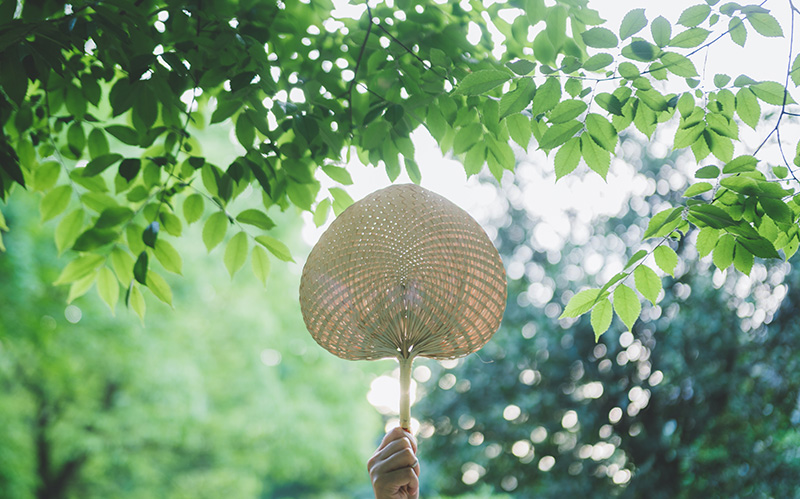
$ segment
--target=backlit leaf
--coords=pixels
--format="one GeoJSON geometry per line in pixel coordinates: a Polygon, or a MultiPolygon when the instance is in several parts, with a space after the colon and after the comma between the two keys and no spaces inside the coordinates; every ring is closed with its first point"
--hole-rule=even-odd
{"type": "Polygon", "coordinates": [[[265,284],[269,274],[271,264],[266,251],[261,246],[255,245],[252,250],[251,257],[251,263],[254,274],[263,284],[265,284]]]}
{"type": "Polygon", "coordinates": [[[503,95],[499,104],[499,109],[500,119],[515,113],[518,113],[524,109],[531,103],[535,87],[533,80],[529,78],[522,78],[517,81],[517,87],[513,90],[503,95]]]}
{"type": "Polygon", "coordinates": [[[757,12],[747,14],[747,19],[756,31],[763,36],[768,37],[781,37],[784,35],[781,27],[777,20],[769,13],[757,12]]]}
{"type": "Polygon", "coordinates": [[[625,15],[621,23],[619,34],[621,39],[623,40],[641,31],[647,24],[647,19],[645,15],[645,8],[638,8],[630,11],[625,15]]]}
{"type": "Polygon", "coordinates": [[[233,236],[227,244],[224,256],[224,263],[231,277],[243,266],[246,260],[249,249],[247,239],[247,235],[242,231],[233,236]]]}
{"type": "Polygon", "coordinates": [[[657,265],[666,273],[674,277],[674,273],[678,260],[678,255],[673,249],[663,243],[654,249],[654,257],[657,265]]]}
{"type": "Polygon", "coordinates": [[[119,283],[110,268],[104,266],[99,270],[96,280],[98,294],[110,308],[113,314],[119,298],[119,283]]]}
{"type": "Polygon", "coordinates": [[[158,274],[155,272],[151,271],[147,273],[146,285],[157,298],[168,305],[172,306],[173,293],[170,287],[166,281],[158,274]]]}
{"type": "Polygon", "coordinates": [[[183,205],[184,219],[190,224],[200,219],[202,216],[204,209],[204,201],[202,195],[196,193],[187,197],[184,201],[183,205]]]}
{"type": "Polygon", "coordinates": [[[693,27],[698,25],[707,19],[711,11],[710,6],[704,3],[687,8],[681,14],[677,23],[688,27],[693,27]]]}
{"type": "Polygon", "coordinates": [[[202,234],[203,241],[206,247],[209,252],[220,243],[221,243],[225,236],[229,222],[228,218],[223,212],[214,212],[205,222],[202,234]]]}
{"type": "Polygon", "coordinates": [[[264,230],[269,230],[275,227],[275,223],[261,210],[255,209],[248,209],[241,212],[236,218],[238,222],[254,226],[264,230]]]}
{"type": "Polygon", "coordinates": [[[630,331],[641,313],[641,304],[635,292],[631,288],[621,283],[615,290],[613,296],[613,309],[630,331]]]}
{"type": "Polygon", "coordinates": [[[41,220],[44,222],[49,220],[55,217],[64,211],[69,203],[73,191],[71,185],[60,185],[49,192],[41,199],[40,206],[41,220]]]}
{"type": "Polygon", "coordinates": [[[262,235],[255,238],[256,242],[262,245],[274,255],[281,260],[294,262],[294,261],[288,248],[283,242],[270,236],[262,235]]]}
{"type": "Polygon", "coordinates": [[[582,291],[574,295],[569,301],[559,319],[566,318],[572,318],[577,317],[587,312],[601,299],[608,295],[606,293],[601,295],[600,290],[595,288],[591,288],[582,291]]]}
{"type": "Polygon", "coordinates": [[[751,271],[754,261],[754,256],[749,250],[742,245],[737,243],[735,247],[734,256],[734,267],[745,275],[749,275],[751,271]]]}
{"type": "Polygon", "coordinates": [[[157,260],[161,263],[165,270],[181,275],[182,271],[182,258],[176,249],[168,242],[162,239],[160,239],[155,242],[154,254],[157,260]]]}
{"type": "Polygon", "coordinates": [[[572,172],[577,166],[581,158],[581,154],[580,139],[577,137],[573,137],[560,147],[555,156],[554,161],[556,180],[572,172]]]}
{"type": "Polygon", "coordinates": [[[618,38],[611,30],[601,27],[595,27],[581,33],[581,38],[587,46],[597,48],[615,48],[618,44],[618,38]]]}
{"type": "Polygon", "coordinates": [[[608,298],[604,298],[599,300],[592,310],[590,318],[591,325],[595,336],[595,340],[598,341],[601,335],[607,331],[611,324],[613,316],[613,310],[611,302],[608,298]]]}
{"type": "Polygon", "coordinates": [[[726,233],[719,238],[713,252],[712,260],[716,267],[721,270],[727,269],[733,261],[734,254],[735,240],[731,234],[726,233]]]}
{"type": "Polygon", "coordinates": [[[658,276],[652,269],[645,265],[639,265],[634,271],[634,276],[636,288],[640,293],[654,305],[655,304],[662,289],[662,285],[661,280],[658,276]]]}
{"type": "Polygon", "coordinates": [[[474,95],[481,94],[489,91],[511,79],[511,75],[507,71],[491,70],[480,70],[469,74],[461,80],[456,89],[455,94],[474,95]]]}

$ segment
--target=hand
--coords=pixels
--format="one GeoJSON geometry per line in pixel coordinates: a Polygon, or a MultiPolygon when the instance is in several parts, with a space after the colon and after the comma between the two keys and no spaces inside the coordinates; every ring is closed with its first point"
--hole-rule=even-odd
{"type": "Polygon", "coordinates": [[[417,443],[414,437],[408,432],[399,427],[386,434],[378,448],[368,462],[368,468],[376,499],[419,499],[419,481],[420,469],[419,462],[416,457],[417,443]]]}

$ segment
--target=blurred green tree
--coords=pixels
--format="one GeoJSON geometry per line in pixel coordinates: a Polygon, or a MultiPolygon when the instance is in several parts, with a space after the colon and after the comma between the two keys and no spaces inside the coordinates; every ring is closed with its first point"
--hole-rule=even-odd
{"type": "MultiPolygon", "coordinates": [[[[800,358],[800,326],[795,319],[800,296],[800,274],[785,265],[765,266],[758,262],[749,277],[731,272],[724,275],[703,261],[679,267],[674,278],[668,276],[660,304],[646,304],[633,334],[623,325],[594,342],[589,318],[557,320],[563,311],[552,295],[568,300],[571,287],[590,286],[600,277],[583,270],[590,255],[601,255],[604,268],[621,242],[645,229],[640,214],[671,201],[656,193],[643,206],[637,198],[626,203],[619,216],[586,228],[588,242],[575,243],[576,225],[561,251],[542,249],[535,232],[539,220],[524,208],[523,185],[505,185],[508,205],[493,225],[498,227],[496,242],[511,273],[508,308],[501,329],[484,349],[454,366],[430,364],[434,372],[414,413],[423,421],[421,454],[428,463],[429,489],[454,494],[485,486],[523,497],[800,497],[800,358]]],[[[644,150],[643,167],[656,180],[680,173],[675,156],[660,161],[644,150]]],[[[695,250],[671,243],[679,253],[695,250]]]]}
{"type": "Polygon", "coordinates": [[[10,222],[31,228],[8,240],[7,254],[0,260],[0,432],[0,497],[11,499],[103,498],[329,497],[352,497],[370,488],[363,466],[381,426],[378,416],[364,400],[367,370],[322,353],[305,331],[294,294],[282,291],[297,288],[298,275],[287,268],[275,269],[268,294],[260,290],[256,281],[243,275],[232,283],[222,269],[215,270],[201,250],[182,248],[187,265],[205,270],[187,275],[175,289],[187,309],[180,315],[154,300],[145,322],[124,309],[113,319],[95,294],[81,297],[66,305],[63,291],[50,285],[60,269],[54,248],[43,242],[53,234],[35,221],[35,209],[18,202],[7,213],[10,222]]]}

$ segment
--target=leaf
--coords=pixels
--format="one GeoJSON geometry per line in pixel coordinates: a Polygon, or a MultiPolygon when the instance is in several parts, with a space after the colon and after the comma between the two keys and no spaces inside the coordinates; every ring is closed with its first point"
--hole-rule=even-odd
{"type": "Polygon", "coordinates": [[[245,263],[249,250],[246,232],[240,231],[230,239],[226,247],[224,258],[224,263],[232,279],[235,274],[245,263]]]}
{"type": "Polygon", "coordinates": [[[252,148],[255,137],[255,127],[246,112],[242,112],[237,116],[235,126],[235,134],[238,141],[245,149],[252,148]]]}
{"type": "Polygon", "coordinates": [[[200,219],[202,216],[204,209],[204,201],[202,195],[196,193],[189,196],[184,200],[183,207],[184,217],[187,223],[190,224],[200,219]]]}
{"type": "Polygon", "coordinates": [[[254,226],[264,230],[269,230],[275,227],[275,223],[262,211],[257,209],[248,209],[241,212],[236,218],[238,222],[254,226]]]}
{"type": "Polygon", "coordinates": [[[614,298],[613,305],[614,310],[630,331],[641,313],[641,304],[637,296],[633,290],[624,284],[621,284],[615,289],[613,297],[614,298]]]}
{"type": "Polygon", "coordinates": [[[760,105],[756,96],[750,88],[742,88],[737,93],[735,99],[736,112],[745,124],[746,124],[755,130],[761,117],[761,112],[760,105]]]}
{"type": "Polygon", "coordinates": [[[481,124],[477,123],[473,123],[459,129],[455,136],[453,148],[453,152],[457,154],[463,153],[469,150],[474,144],[480,140],[483,133],[483,128],[481,124]]]}
{"type": "Polygon", "coordinates": [[[756,12],[747,14],[747,19],[756,31],[763,36],[768,37],[781,37],[784,35],[781,27],[777,20],[769,13],[756,12]]]}
{"type": "Polygon", "coordinates": [[[691,197],[696,196],[709,191],[713,188],[711,184],[707,182],[699,182],[689,186],[683,193],[683,197],[691,197]]]}
{"type": "Polygon", "coordinates": [[[320,227],[327,221],[328,215],[330,211],[331,206],[331,202],[329,198],[325,198],[319,202],[314,212],[313,219],[316,227],[320,227]]]}
{"type": "Polygon", "coordinates": [[[548,128],[539,141],[539,148],[547,150],[553,149],[565,143],[577,133],[585,125],[575,120],[569,121],[570,122],[556,124],[548,128]]]}
{"type": "Polygon", "coordinates": [[[264,285],[266,285],[266,281],[270,271],[271,264],[266,251],[260,246],[257,245],[253,247],[251,255],[251,263],[254,274],[264,285]]]}
{"type": "Polygon", "coordinates": [[[485,163],[486,163],[487,151],[486,145],[483,143],[477,143],[465,154],[464,163],[465,172],[469,178],[469,176],[477,174],[482,170],[485,163]]]}
{"type": "Polygon", "coordinates": [[[282,261],[293,262],[294,261],[288,248],[282,241],[266,235],[256,236],[255,240],[282,261]]]}
{"type": "Polygon", "coordinates": [[[155,242],[154,254],[157,260],[161,263],[165,270],[180,275],[182,274],[182,258],[176,249],[168,242],[162,239],[160,239],[155,242]]]}
{"type": "Polygon", "coordinates": [[[55,217],[64,211],[68,205],[73,191],[71,185],[61,185],[48,192],[42,199],[40,203],[41,222],[45,222],[55,217]]]}
{"type": "Polygon", "coordinates": [[[612,31],[606,28],[599,27],[595,27],[580,33],[583,41],[587,46],[597,48],[615,48],[618,44],[618,38],[612,31]]]}
{"type": "Polygon", "coordinates": [[[655,46],[644,40],[639,39],[635,39],[631,43],[622,49],[622,55],[627,58],[643,62],[649,62],[655,59],[661,51],[655,46]]]}
{"type": "Polygon", "coordinates": [[[596,72],[605,68],[611,64],[614,60],[613,55],[606,53],[598,53],[588,58],[583,64],[583,68],[589,71],[596,72]]]}
{"type": "Polygon", "coordinates": [[[555,78],[548,78],[547,81],[538,88],[535,93],[532,102],[532,115],[535,117],[556,107],[560,100],[562,91],[559,79],[555,78]]]}
{"type": "Polygon", "coordinates": [[[513,90],[503,95],[499,104],[499,108],[500,120],[514,113],[518,113],[527,107],[531,103],[536,86],[531,78],[522,78],[517,81],[517,87],[513,90]]]}
{"type": "Polygon", "coordinates": [[[673,52],[666,52],[659,57],[667,70],[678,76],[688,78],[698,76],[697,70],[691,60],[680,54],[673,52]]]}
{"type": "Polygon", "coordinates": [[[662,285],[661,280],[658,276],[652,269],[645,265],[639,265],[634,271],[635,284],[638,291],[655,306],[655,304],[662,289],[662,285]]]}
{"type": "Polygon", "coordinates": [[[108,267],[103,266],[98,273],[96,281],[98,293],[103,300],[110,308],[113,314],[119,298],[119,284],[113,272],[108,267]]]}
{"type": "Polygon", "coordinates": [[[742,245],[737,243],[735,247],[733,264],[736,269],[746,275],[750,274],[754,261],[754,256],[747,248],[742,245]]]}
{"type": "Polygon", "coordinates": [[[630,268],[634,264],[638,262],[642,259],[647,256],[647,251],[643,249],[640,249],[630,257],[625,266],[623,270],[630,268]]]}
{"type": "Polygon", "coordinates": [[[141,168],[141,160],[138,158],[125,158],[121,163],[118,170],[119,175],[127,181],[129,182],[133,180],[138,174],[141,168]]]}
{"type": "Polygon", "coordinates": [[[671,38],[671,31],[672,31],[670,22],[664,16],[659,16],[651,22],[651,33],[653,37],[653,41],[660,47],[665,47],[669,42],[671,38]]]}
{"type": "Polygon", "coordinates": [[[719,168],[713,165],[708,165],[696,170],[695,177],[699,179],[713,179],[718,177],[720,173],[719,168]]]}
{"type": "Polygon", "coordinates": [[[421,181],[421,174],[418,166],[416,162],[411,158],[404,155],[404,162],[407,174],[410,180],[415,184],[419,185],[421,181]]]}
{"type": "Polygon", "coordinates": [[[454,93],[457,95],[473,95],[482,94],[489,91],[511,79],[511,75],[507,71],[491,70],[480,70],[469,74],[460,81],[454,93]]]}
{"type": "Polygon", "coordinates": [[[605,180],[610,166],[610,152],[601,147],[591,138],[589,134],[584,134],[580,136],[581,152],[585,162],[590,169],[598,174],[605,180]]]}
{"type": "Polygon", "coordinates": [[[569,99],[560,102],[551,110],[548,119],[551,124],[562,123],[575,119],[583,113],[588,107],[586,103],[578,99],[569,99]]]}
{"type": "Polygon", "coordinates": [[[97,275],[94,271],[88,275],[72,283],[68,292],[67,303],[70,303],[87,292],[94,283],[97,275]]]}
{"type": "Polygon", "coordinates": [[[715,246],[719,238],[720,230],[712,227],[703,227],[698,233],[696,241],[696,248],[701,259],[711,253],[715,246]]]}
{"type": "Polygon", "coordinates": [[[625,15],[621,23],[619,34],[620,39],[623,40],[641,31],[647,24],[647,19],[645,15],[645,8],[638,8],[630,11],[625,15]]]}
{"type": "Polygon", "coordinates": [[[687,27],[693,27],[698,25],[707,19],[711,11],[710,5],[704,4],[700,4],[688,8],[683,11],[678,19],[678,23],[687,27]]]}
{"type": "Polygon", "coordinates": [[[787,204],[780,199],[765,197],[761,197],[759,201],[766,214],[776,222],[780,223],[789,224],[793,223],[794,217],[795,219],[792,209],[787,204]]]}
{"type": "Polygon", "coordinates": [[[557,180],[570,173],[577,167],[581,158],[581,154],[580,139],[577,137],[573,137],[560,147],[555,156],[554,160],[554,164],[556,179],[557,180]]]}
{"type": "Polygon", "coordinates": [[[172,306],[172,300],[173,296],[171,288],[165,280],[161,276],[156,273],[151,271],[147,275],[146,285],[157,298],[168,305],[172,306]]]}
{"type": "Polygon", "coordinates": [[[722,173],[727,174],[754,171],[758,162],[758,159],[750,155],[743,155],[735,158],[726,164],[723,168],[722,173]]]}
{"type": "Polygon", "coordinates": [[[596,143],[608,151],[613,153],[616,147],[617,141],[617,132],[613,125],[605,118],[595,113],[589,113],[585,119],[587,131],[596,143]]]}
{"type": "Polygon", "coordinates": [[[710,31],[703,28],[693,27],[695,28],[690,28],[676,35],[670,41],[668,45],[672,47],[681,48],[693,48],[702,44],[708,37],[711,33],[710,31]]]}
{"type": "Polygon", "coordinates": [[[55,231],[54,239],[58,253],[60,254],[66,249],[72,247],[80,234],[83,226],[84,214],[83,209],[76,209],[63,217],[60,221],[55,231]]]}
{"type": "Polygon", "coordinates": [[[133,273],[135,280],[142,284],[146,284],[147,275],[148,271],[148,256],[146,251],[142,251],[139,255],[133,267],[133,273]]]}
{"type": "Polygon", "coordinates": [[[119,281],[124,284],[129,283],[134,279],[133,272],[134,262],[131,256],[124,250],[118,247],[114,247],[112,250],[110,255],[112,267],[119,281]]]}
{"type": "Polygon", "coordinates": [[[733,42],[742,47],[744,47],[746,42],[747,36],[747,30],[743,20],[738,17],[732,17],[729,22],[728,28],[731,39],[733,42]]]}
{"type": "Polygon", "coordinates": [[[139,146],[139,137],[136,131],[130,127],[122,125],[112,125],[105,127],[106,131],[118,140],[125,144],[135,146],[139,146]]]}
{"type": "Polygon", "coordinates": [[[727,269],[732,264],[734,255],[735,240],[732,235],[726,233],[719,238],[713,252],[712,258],[713,262],[718,269],[723,270],[727,269]]]}
{"type": "Polygon", "coordinates": [[[128,302],[140,318],[143,321],[146,310],[146,304],[139,288],[138,285],[132,284],[129,293],[129,297],[128,302]]]}
{"type": "Polygon", "coordinates": [[[61,272],[53,284],[58,285],[71,283],[85,277],[96,270],[105,260],[104,256],[90,253],[82,255],[68,263],[61,272]]]}
{"type": "Polygon", "coordinates": [[[666,273],[674,277],[674,271],[677,265],[678,259],[677,253],[670,247],[663,244],[655,248],[654,253],[654,257],[657,265],[666,273]]]}
{"type": "Polygon", "coordinates": [[[794,60],[793,64],[792,64],[790,72],[790,76],[792,81],[796,86],[800,86],[800,52],[794,60]]]}
{"type": "Polygon", "coordinates": [[[107,154],[110,152],[108,141],[102,129],[93,127],[88,136],[88,140],[87,140],[90,157],[94,159],[107,154]]]}
{"type": "MultiPolygon", "coordinates": [[[[530,120],[521,114],[512,114],[505,119],[509,134],[514,141],[524,149],[527,149],[531,139],[532,134],[531,129],[531,124],[530,120]]],[[[481,165],[483,164],[483,160],[481,160],[481,165]]]]}
{"type": "Polygon", "coordinates": [[[333,197],[333,207],[335,215],[337,216],[341,213],[348,207],[353,204],[353,200],[349,194],[342,189],[338,188],[330,188],[329,191],[333,197]]]}
{"type": "Polygon", "coordinates": [[[645,240],[654,237],[663,237],[670,233],[681,221],[682,208],[679,207],[665,209],[653,216],[649,222],[642,239],[645,240]]]}
{"type": "Polygon", "coordinates": [[[582,291],[574,295],[569,301],[559,319],[577,317],[587,312],[601,299],[606,297],[608,293],[601,294],[599,289],[595,288],[591,288],[582,291]]]}
{"type": "Polygon", "coordinates": [[[534,70],[536,66],[536,62],[531,61],[526,59],[519,59],[514,61],[506,63],[506,66],[519,76],[525,76],[529,74],[534,70]]]}
{"type": "Polygon", "coordinates": [[[159,223],[155,221],[147,225],[143,232],[142,236],[142,240],[147,247],[155,248],[156,239],[157,239],[159,231],[159,223]]]}
{"type": "Polygon", "coordinates": [[[343,185],[352,185],[353,181],[349,172],[345,168],[332,165],[328,164],[321,167],[324,173],[333,180],[343,185]]]}
{"type": "Polygon", "coordinates": [[[220,243],[221,243],[225,236],[229,222],[228,218],[223,212],[214,212],[205,222],[202,234],[203,241],[209,252],[220,243]]]}
{"type": "Polygon", "coordinates": [[[786,104],[792,104],[795,102],[786,91],[782,84],[772,81],[765,81],[754,84],[750,88],[755,95],[755,96],[767,103],[779,106],[784,105],[784,97],[786,100],[786,104]]]}
{"type": "Polygon", "coordinates": [[[612,322],[613,314],[612,304],[608,298],[604,298],[599,300],[592,310],[590,318],[591,325],[595,336],[595,340],[598,341],[601,335],[608,330],[612,322]]]}

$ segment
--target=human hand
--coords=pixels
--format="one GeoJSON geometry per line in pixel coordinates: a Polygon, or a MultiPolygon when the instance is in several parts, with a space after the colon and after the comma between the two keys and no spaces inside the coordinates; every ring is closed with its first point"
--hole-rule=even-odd
{"type": "Polygon", "coordinates": [[[415,438],[407,431],[397,427],[386,434],[378,448],[368,462],[368,468],[376,499],[419,499],[419,481],[420,469],[419,462],[416,457],[417,443],[415,438]]]}

